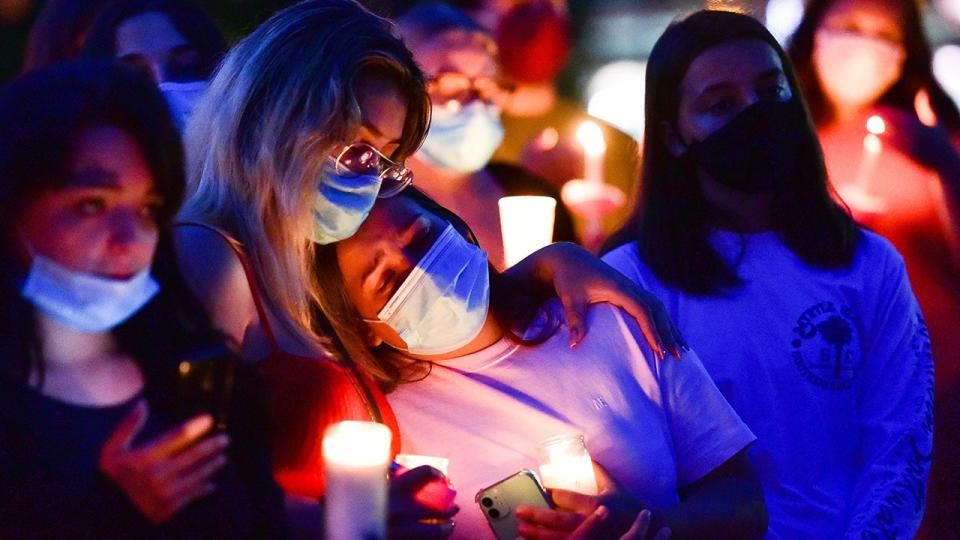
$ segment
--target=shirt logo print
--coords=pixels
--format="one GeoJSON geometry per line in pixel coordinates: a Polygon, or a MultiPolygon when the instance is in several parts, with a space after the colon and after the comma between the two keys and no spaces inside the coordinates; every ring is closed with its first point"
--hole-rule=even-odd
{"type": "Polygon", "coordinates": [[[794,338],[791,343],[793,362],[806,380],[822,388],[833,391],[842,391],[850,388],[859,370],[861,359],[860,342],[851,311],[848,306],[837,307],[832,301],[822,301],[803,311],[793,328],[794,338]]]}

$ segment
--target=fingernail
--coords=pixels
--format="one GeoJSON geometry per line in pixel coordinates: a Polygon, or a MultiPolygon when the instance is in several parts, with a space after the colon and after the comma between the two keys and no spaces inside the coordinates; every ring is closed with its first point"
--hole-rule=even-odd
{"type": "Polygon", "coordinates": [[[607,518],[609,515],[609,509],[605,506],[602,506],[602,505],[597,508],[595,512],[599,519],[603,520],[607,518]]]}
{"type": "Polygon", "coordinates": [[[225,447],[229,446],[231,441],[230,442],[230,437],[224,434],[222,434],[217,437],[217,440],[218,446],[225,447]]]}
{"type": "Polygon", "coordinates": [[[570,344],[570,348],[574,348],[578,345],[582,338],[582,330],[578,327],[574,327],[576,328],[571,329],[570,344]]]}
{"type": "Polygon", "coordinates": [[[186,433],[191,437],[199,436],[209,430],[213,424],[213,418],[209,415],[202,415],[190,421],[187,425],[186,433]]]}
{"type": "Polygon", "coordinates": [[[643,509],[640,514],[642,519],[645,520],[649,520],[651,516],[651,513],[649,509],[643,509]]]}

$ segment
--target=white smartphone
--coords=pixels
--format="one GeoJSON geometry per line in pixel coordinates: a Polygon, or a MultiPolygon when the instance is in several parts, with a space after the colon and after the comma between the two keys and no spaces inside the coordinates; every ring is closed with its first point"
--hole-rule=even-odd
{"type": "Polygon", "coordinates": [[[488,521],[496,537],[500,540],[514,540],[518,538],[519,521],[515,515],[514,510],[516,506],[521,505],[544,508],[553,508],[549,498],[534,473],[527,469],[523,469],[515,474],[479,491],[475,497],[475,501],[488,521]]]}

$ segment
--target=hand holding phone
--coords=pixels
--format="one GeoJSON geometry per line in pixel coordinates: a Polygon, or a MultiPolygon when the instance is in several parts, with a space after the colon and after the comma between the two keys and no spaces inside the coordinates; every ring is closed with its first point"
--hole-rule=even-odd
{"type": "Polygon", "coordinates": [[[227,430],[236,380],[237,360],[230,350],[224,347],[215,347],[210,349],[206,349],[182,360],[178,366],[177,386],[178,402],[185,417],[205,413],[211,415],[216,429],[222,432],[227,430]]]}
{"type": "Polygon", "coordinates": [[[538,508],[553,508],[550,500],[533,472],[527,469],[522,469],[517,473],[481,490],[476,494],[475,500],[489,523],[494,533],[499,540],[515,540],[518,536],[520,523],[515,513],[515,508],[520,505],[538,508]]]}

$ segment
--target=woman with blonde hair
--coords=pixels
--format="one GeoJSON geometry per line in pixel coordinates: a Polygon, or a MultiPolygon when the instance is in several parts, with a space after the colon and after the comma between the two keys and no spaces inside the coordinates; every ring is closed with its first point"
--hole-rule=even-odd
{"type": "MultiPolygon", "coordinates": [[[[399,448],[399,430],[380,389],[396,376],[379,365],[343,354],[344,346],[331,338],[335,328],[320,314],[323,307],[315,274],[317,247],[353,235],[378,197],[390,197],[411,183],[412,175],[401,162],[419,146],[429,121],[429,102],[422,74],[405,47],[391,32],[390,24],[350,0],[309,0],[278,12],[227,54],[187,127],[188,176],[193,192],[184,209],[177,237],[181,268],[217,325],[240,343],[246,360],[258,364],[272,390],[275,476],[289,494],[315,499],[324,493],[319,435],[327,424],[343,419],[379,420],[394,429],[394,449],[399,448]]],[[[572,245],[560,245],[538,259],[521,264],[514,275],[556,282],[576,328],[581,328],[585,301],[614,300],[642,321],[655,350],[663,351],[653,330],[655,319],[668,347],[676,348],[672,328],[659,310],[647,316],[655,301],[623,280],[600,274],[599,264],[572,245]],[[557,259],[578,263],[560,266],[557,259]]],[[[428,525],[416,523],[404,531],[421,536],[449,534],[450,522],[428,525]]],[[[418,507],[396,510],[411,518],[438,517],[437,512],[418,507]]],[[[428,481],[432,473],[426,468],[417,481],[428,481]]]]}

